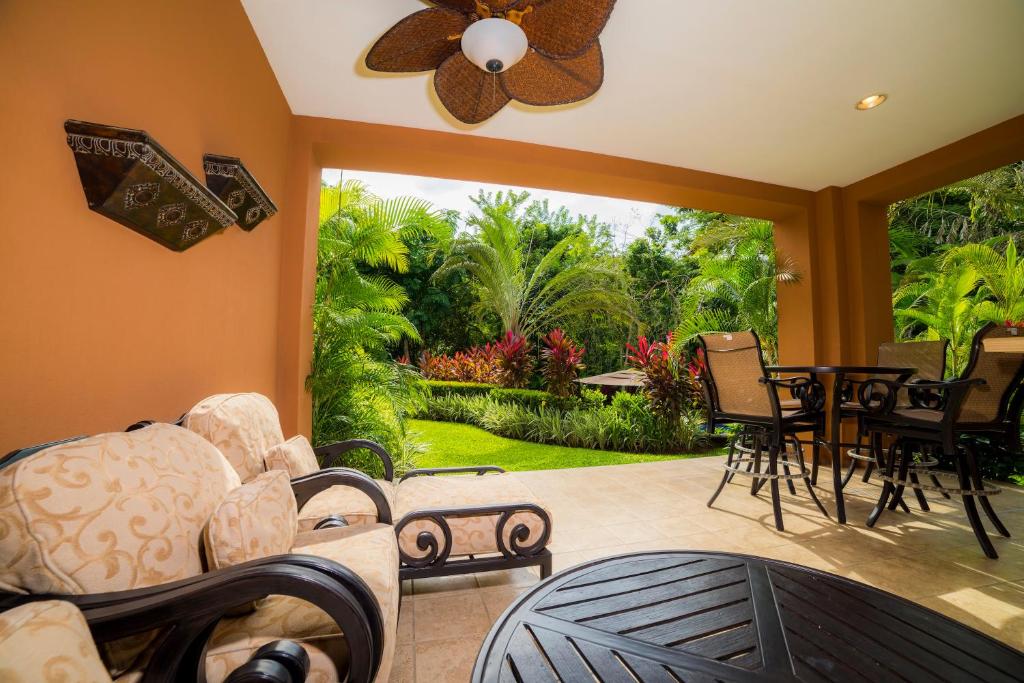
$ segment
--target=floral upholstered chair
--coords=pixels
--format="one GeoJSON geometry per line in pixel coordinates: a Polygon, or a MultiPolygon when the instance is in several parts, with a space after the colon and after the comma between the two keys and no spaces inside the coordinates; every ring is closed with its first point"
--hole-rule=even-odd
{"type": "Polygon", "coordinates": [[[289,479],[284,472],[265,472],[243,486],[229,463],[209,442],[178,426],[157,424],[131,432],[104,434],[45,449],[0,470],[0,610],[43,599],[65,599],[81,609],[89,623],[110,677],[147,681],[192,680],[202,671],[211,683],[223,681],[269,643],[283,639],[297,642],[310,658],[309,681],[387,681],[395,642],[400,594],[397,542],[392,528],[382,524],[300,533],[289,479]]]}
{"type": "Polygon", "coordinates": [[[289,474],[299,507],[299,527],[303,529],[382,522],[394,524],[399,543],[402,578],[506,569],[513,567],[539,565],[542,578],[550,574],[552,557],[546,547],[551,535],[551,513],[518,477],[493,466],[412,470],[395,483],[392,460],[384,448],[368,440],[351,440],[314,449],[302,435],[285,441],[276,409],[269,399],[257,393],[217,394],[201,401],[183,416],[181,425],[213,443],[225,455],[243,481],[248,481],[269,470],[284,470],[289,474]],[[337,466],[354,449],[370,449],[382,462],[383,478],[375,480],[360,472],[337,466]]]}

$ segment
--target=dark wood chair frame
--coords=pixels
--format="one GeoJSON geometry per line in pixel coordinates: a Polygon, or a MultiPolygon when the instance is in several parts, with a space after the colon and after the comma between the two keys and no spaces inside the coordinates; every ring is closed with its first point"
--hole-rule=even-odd
{"type": "Polygon", "coordinates": [[[719,424],[731,424],[740,427],[753,441],[753,454],[749,457],[734,457],[735,448],[730,448],[721,481],[706,505],[711,507],[726,485],[737,474],[752,477],[751,495],[756,495],[766,481],[769,485],[776,529],[784,531],[778,481],[782,479],[787,481],[791,493],[795,493],[793,479],[803,479],[811,498],[825,517],[830,515],[815,493],[803,457],[797,457],[799,472],[791,475],[788,470],[788,463],[784,462],[784,473],[779,473],[779,462],[786,450],[786,445],[801,433],[812,432],[815,436],[812,448],[819,449],[824,426],[824,387],[818,382],[805,377],[773,378],[764,370],[765,365],[760,341],[756,333],[752,333],[763,375],[757,379],[769,392],[772,416],[746,415],[726,412],[721,409],[712,365],[704,337],[698,335],[699,345],[704,351],[708,369],[701,381],[708,409],[708,432],[713,433],[719,424]],[[778,393],[779,388],[789,389],[801,402],[803,411],[787,416],[783,414],[778,393]],[[767,450],[767,470],[762,472],[762,457],[767,450]]]}
{"type": "MultiPolygon", "coordinates": [[[[898,382],[874,380],[878,395],[885,398],[876,405],[865,405],[864,428],[871,436],[871,443],[877,466],[884,471],[882,493],[867,521],[867,526],[874,526],[885,508],[893,509],[907,488],[918,490],[925,487],[911,474],[914,450],[935,448],[955,463],[958,488],[944,489],[946,493],[960,495],[971,527],[986,556],[995,559],[999,556],[986,532],[977,508],[978,502],[999,534],[1008,538],[1010,534],[991,506],[989,496],[999,493],[1000,489],[986,487],[981,476],[977,458],[979,438],[993,439],[1009,448],[1020,448],[1019,421],[1024,399],[1024,364],[1022,364],[1000,400],[997,419],[986,423],[957,422],[954,418],[971,387],[985,384],[985,379],[959,379],[937,382],[926,381],[898,382]],[[908,389],[912,407],[943,410],[939,423],[896,413],[896,396],[901,389],[908,389]],[[888,458],[883,452],[883,434],[895,439],[888,449],[888,458]]],[[[977,362],[986,333],[997,326],[990,323],[975,335],[971,349],[971,357],[962,377],[969,377],[977,362]]]]}
{"type": "MultiPolygon", "coordinates": [[[[385,627],[378,602],[369,587],[358,575],[337,562],[308,555],[291,554],[264,558],[174,582],[134,590],[80,595],[22,594],[0,591],[0,612],[29,602],[57,599],[73,603],[83,612],[95,641],[101,644],[160,629],[143,676],[142,683],[173,683],[179,681],[205,682],[205,658],[208,641],[219,619],[268,595],[293,596],[317,605],[336,623],[347,642],[348,660],[337,663],[342,671],[347,671],[347,681],[368,683],[375,678],[382,659],[385,627]]],[[[233,674],[232,683],[258,680],[273,683],[281,668],[265,660],[276,662],[290,671],[292,678],[279,678],[280,683],[291,680],[303,657],[289,641],[277,641],[274,647],[265,649],[233,674]]]]}
{"type": "MultiPolygon", "coordinates": [[[[398,536],[406,526],[415,521],[431,521],[432,531],[423,530],[417,536],[417,548],[423,553],[417,556],[407,553],[400,545],[400,576],[401,580],[445,576],[537,566],[542,580],[550,576],[552,569],[552,554],[547,548],[551,533],[551,520],[546,511],[536,504],[527,502],[434,509],[411,512],[395,522],[387,497],[376,480],[361,471],[343,466],[346,454],[362,449],[370,451],[380,460],[385,481],[394,482],[394,467],[392,457],[382,445],[366,439],[351,439],[314,448],[314,452],[322,466],[320,471],[291,480],[299,510],[315,495],[335,485],[351,486],[367,495],[376,507],[378,522],[394,525],[398,536]],[[450,559],[452,531],[448,520],[475,516],[496,516],[495,543],[498,553],[450,559]],[[531,531],[526,524],[520,523],[507,530],[511,517],[519,513],[533,515],[541,521],[541,529],[536,540],[530,542],[531,531]]],[[[411,470],[402,476],[399,482],[418,476],[454,475],[504,473],[505,469],[495,466],[474,466],[468,467],[428,468],[411,470]]],[[[339,515],[331,515],[317,522],[315,528],[347,525],[339,515]]],[[[126,431],[147,427],[153,421],[140,421],[129,426],[126,431]]],[[[183,415],[175,424],[183,424],[183,415]]]]}

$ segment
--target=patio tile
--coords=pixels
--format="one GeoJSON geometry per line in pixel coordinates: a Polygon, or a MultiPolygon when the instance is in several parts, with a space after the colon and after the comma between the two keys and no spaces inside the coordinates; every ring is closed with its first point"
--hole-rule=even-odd
{"type": "Polygon", "coordinates": [[[414,619],[414,638],[417,643],[433,640],[481,636],[489,629],[492,622],[488,617],[480,591],[466,591],[452,594],[420,597],[413,597],[414,619]]]}
{"type": "Polygon", "coordinates": [[[400,637],[399,644],[396,648],[391,672],[388,681],[391,683],[414,683],[415,679],[415,647],[411,640],[407,641],[402,641],[400,637]]]}
{"type": "MultiPolygon", "coordinates": [[[[1024,490],[1014,487],[993,502],[1015,539],[992,537],[1001,559],[989,560],[980,552],[959,502],[929,495],[930,512],[921,512],[913,498],[907,499],[912,513],[886,511],[873,529],[863,525],[881,490],[876,481],[851,483],[846,496],[848,525],[835,524],[830,470],[823,467],[816,492],[833,519],[823,517],[801,485],[794,496],[783,486],[781,493],[785,532],[776,532],[767,488],[756,497],[749,494],[749,479],[735,478],[710,509],[705,503],[719,481],[722,457],[518,474],[554,512],[553,570],[557,572],[595,559],[631,552],[663,550],[726,551],[763,556],[828,571],[908,597],[1019,648],[1024,647],[1024,529],[1024,490]]],[[[466,681],[483,636],[511,601],[540,581],[536,567],[468,576],[406,582],[413,595],[405,597],[399,640],[400,654],[393,681],[466,681]],[[414,662],[405,661],[411,645],[414,662]]]]}
{"type": "Polygon", "coordinates": [[[470,679],[473,665],[483,639],[483,633],[478,637],[452,638],[427,642],[416,642],[415,647],[415,667],[416,683],[432,683],[466,681],[470,679]]]}

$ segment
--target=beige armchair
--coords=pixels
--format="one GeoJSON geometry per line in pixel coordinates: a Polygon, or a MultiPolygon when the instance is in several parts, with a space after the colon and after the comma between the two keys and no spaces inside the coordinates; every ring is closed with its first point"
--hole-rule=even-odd
{"type": "Polygon", "coordinates": [[[235,471],[215,447],[193,433],[173,425],[157,424],[132,432],[105,434],[47,448],[0,470],[0,609],[58,596],[78,606],[88,619],[109,675],[144,681],[190,680],[202,669],[210,683],[221,682],[267,644],[284,638],[298,643],[310,657],[310,681],[387,680],[395,644],[400,594],[397,542],[392,528],[381,524],[303,533],[298,530],[296,505],[286,473],[267,472],[242,485],[235,471]]]}
{"type": "Polygon", "coordinates": [[[412,470],[395,483],[392,461],[384,447],[366,440],[353,440],[313,449],[303,436],[284,440],[277,411],[270,400],[256,393],[220,394],[203,399],[182,417],[181,424],[218,447],[244,482],[270,470],[287,470],[299,505],[299,527],[304,530],[333,524],[352,525],[393,521],[399,544],[402,579],[504,569],[513,567],[539,565],[542,578],[550,574],[552,557],[546,547],[551,535],[551,514],[546,507],[516,475],[492,466],[412,470]],[[376,480],[344,467],[331,467],[344,462],[345,454],[359,448],[369,449],[381,459],[384,477],[376,480]],[[328,486],[331,476],[362,476],[357,490],[347,480],[328,486]]]}

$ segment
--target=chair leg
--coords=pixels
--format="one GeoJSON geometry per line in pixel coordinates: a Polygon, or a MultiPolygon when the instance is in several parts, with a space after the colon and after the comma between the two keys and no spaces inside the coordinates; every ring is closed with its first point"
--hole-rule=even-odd
{"type": "Polygon", "coordinates": [[[763,480],[757,475],[761,475],[761,469],[762,441],[760,436],[755,437],[754,451],[752,461],[752,466],[756,473],[752,478],[751,487],[751,495],[757,495],[760,489],[763,480]]]}
{"type": "MultiPolygon", "coordinates": [[[[910,462],[910,456],[906,442],[898,442],[900,456],[899,460],[898,479],[901,482],[907,481],[909,472],[910,462]]],[[[903,499],[903,495],[905,490],[905,484],[900,483],[895,486],[893,497],[888,507],[889,510],[895,510],[897,506],[901,507],[904,511],[909,514],[909,509],[903,499]]],[[[895,449],[896,443],[890,453],[890,458],[895,458],[895,449]]]]}
{"type": "MultiPolygon", "coordinates": [[[[730,441],[729,448],[727,455],[726,466],[731,466],[736,452],[736,448],[737,440],[742,439],[742,432],[738,432],[730,441]]],[[[725,478],[723,485],[731,480],[735,473],[727,470],[725,472],[725,478]]]]}
{"type": "MultiPolygon", "coordinates": [[[[783,466],[783,472],[788,477],[791,473],[789,463],[787,445],[784,443],[782,448],[781,455],[783,466]]],[[[796,490],[792,480],[787,478],[787,485],[791,495],[796,495],[796,490]]]]}
{"type": "Polygon", "coordinates": [[[875,463],[871,461],[868,461],[863,475],[861,480],[865,483],[869,481],[875,467],[875,463]]]}
{"type": "MultiPolygon", "coordinates": [[[[980,491],[984,489],[984,485],[977,462],[976,452],[973,447],[966,447],[965,452],[969,473],[975,489],[980,491]]],[[[1009,532],[996,514],[987,495],[979,495],[978,497],[983,510],[999,534],[1008,538],[1011,536],[1009,532]]]]}
{"type": "Polygon", "coordinates": [[[829,513],[815,493],[811,480],[808,474],[806,466],[802,457],[799,459],[800,472],[804,475],[803,480],[811,498],[826,518],[830,518],[829,513]]]}
{"type": "MultiPolygon", "coordinates": [[[[884,481],[879,500],[865,523],[869,527],[873,527],[886,507],[894,487],[890,481],[884,481]]],[[[872,435],[873,445],[873,451],[880,470],[884,462],[882,452],[882,441],[881,434],[876,432],[872,435]]],[[[895,454],[891,452],[887,463],[885,463],[885,472],[891,478],[894,472],[895,466],[895,454]]]]}
{"type": "MultiPolygon", "coordinates": [[[[845,489],[857,469],[859,460],[852,458],[850,464],[842,480],[842,487],[845,489]]],[[[858,428],[856,452],[861,455],[863,434],[858,428]]]]}
{"type": "Polygon", "coordinates": [[[726,485],[731,477],[729,476],[734,473],[729,470],[725,470],[718,486],[707,503],[707,507],[711,507],[726,485]]]}
{"type": "MultiPolygon", "coordinates": [[[[914,487],[914,491],[918,504],[921,510],[926,512],[931,511],[923,491],[919,488],[914,487]]],[[[910,480],[915,486],[919,486],[920,482],[916,471],[911,470],[910,475],[910,480]]]]}
{"type": "Polygon", "coordinates": [[[540,564],[540,575],[541,581],[551,576],[552,570],[552,562],[553,556],[548,553],[542,560],[540,564]]]}
{"type": "Polygon", "coordinates": [[[779,491],[779,481],[776,476],[778,472],[778,463],[780,446],[774,443],[770,446],[769,453],[768,471],[770,478],[769,483],[776,526],[777,530],[784,531],[784,528],[779,491]]]}
{"type": "MultiPolygon", "coordinates": [[[[968,494],[962,494],[961,496],[967,516],[976,537],[985,555],[992,559],[998,559],[998,555],[982,524],[977,508],[974,495],[968,494]]],[[[970,490],[971,482],[966,470],[964,458],[958,453],[954,455],[959,483],[961,490],[970,490]]]]}
{"type": "Polygon", "coordinates": [[[810,481],[813,485],[817,485],[820,460],[820,449],[821,447],[816,434],[812,434],[812,464],[810,481]]]}

